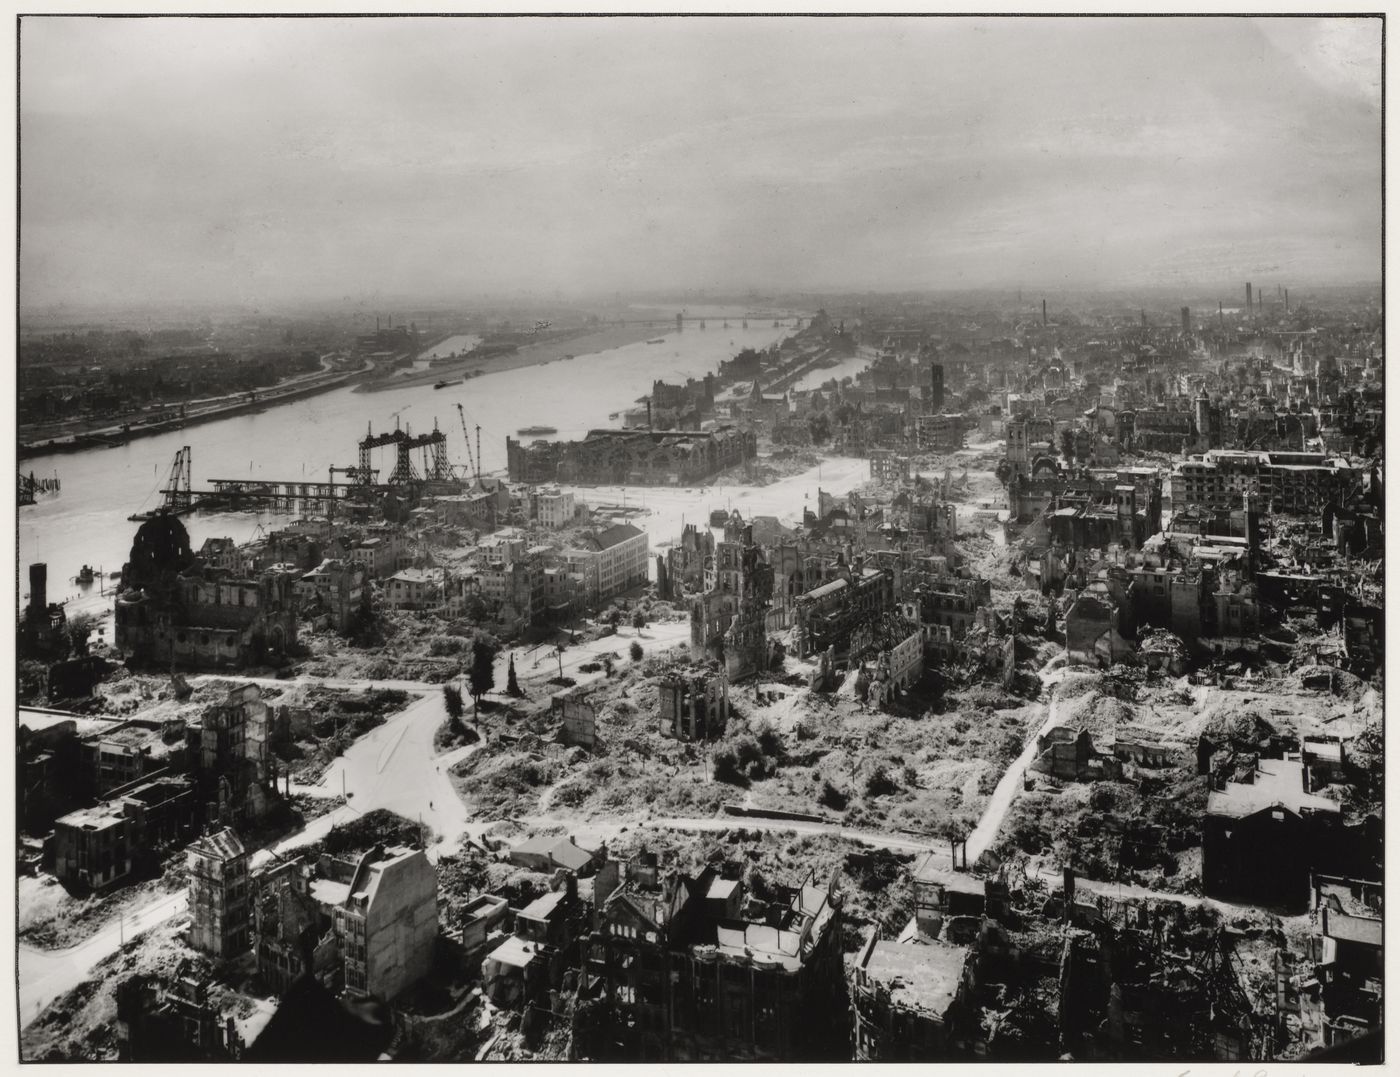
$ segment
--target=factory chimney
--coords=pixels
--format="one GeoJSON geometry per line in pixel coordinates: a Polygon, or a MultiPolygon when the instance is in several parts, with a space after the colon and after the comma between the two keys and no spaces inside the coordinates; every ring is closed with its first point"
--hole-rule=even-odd
{"type": "Polygon", "coordinates": [[[1284,289],[1285,309],[1286,314],[1289,313],[1290,308],[1289,305],[1289,295],[1288,290],[1287,288],[1284,289]]]}
{"type": "Polygon", "coordinates": [[[1184,305],[1181,309],[1181,317],[1182,331],[1184,335],[1189,335],[1191,331],[1190,316],[1190,308],[1184,305]]]}
{"type": "Polygon", "coordinates": [[[1247,316],[1252,317],[1254,312],[1253,313],[1252,283],[1246,282],[1246,289],[1247,316]]]}
{"type": "Polygon", "coordinates": [[[47,567],[45,562],[33,563],[29,566],[30,597],[29,602],[29,609],[36,615],[43,614],[47,609],[48,604],[46,591],[47,575],[47,567]]]}
{"type": "Polygon", "coordinates": [[[1048,321],[1047,302],[1044,298],[1042,301],[1042,322],[1044,326],[1048,326],[1048,321]]]}

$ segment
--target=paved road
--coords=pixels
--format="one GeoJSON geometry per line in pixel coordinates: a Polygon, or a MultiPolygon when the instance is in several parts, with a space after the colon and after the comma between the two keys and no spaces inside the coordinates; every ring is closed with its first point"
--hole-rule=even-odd
{"type": "MultiPolygon", "coordinates": [[[[966,856],[969,865],[975,864],[980,857],[994,842],[1011,804],[1022,787],[1025,772],[1036,757],[1038,740],[1059,723],[1056,695],[1050,686],[1051,695],[1046,720],[1034,736],[1028,738],[1022,751],[1001,777],[979,821],[967,837],[966,856]]],[[[1062,674],[1062,669],[1052,670],[1042,671],[1042,680],[1051,686],[1057,673],[1062,674]]]]}
{"type": "Polygon", "coordinates": [[[120,922],[104,927],[82,942],[64,949],[45,950],[20,942],[17,949],[19,976],[22,987],[20,994],[21,1028],[28,1026],[49,1002],[82,983],[94,965],[118,950],[124,943],[156,925],[184,913],[188,903],[187,895],[181,892],[162,896],[126,915],[120,922]]]}
{"type": "Polygon", "coordinates": [[[929,839],[903,834],[894,834],[866,831],[842,826],[837,823],[722,815],[707,817],[657,817],[614,821],[596,820],[581,822],[567,818],[545,815],[515,817],[514,822],[531,827],[568,826],[575,834],[592,838],[609,839],[625,831],[633,831],[646,828],[683,830],[700,832],[742,829],[802,834],[826,834],[850,839],[875,847],[904,852],[924,853],[931,852],[938,856],[951,856],[950,849],[929,839]]]}
{"type": "Polygon", "coordinates": [[[447,717],[441,688],[424,695],[359,740],[325,769],[321,781],[313,786],[294,786],[294,791],[337,797],[347,794],[347,803],[312,821],[306,828],[275,846],[278,853],[323,837],[335,824],[379,808],[390,810],[410,820],[420,820],[436,834],[428,853],[435,858],[438,847],[454,848],[469,828],[467,808],[454,790],[448,772],[453,765],[480,747],[481,741],[438,755],[434,743],[435,734],[447,717]]]}

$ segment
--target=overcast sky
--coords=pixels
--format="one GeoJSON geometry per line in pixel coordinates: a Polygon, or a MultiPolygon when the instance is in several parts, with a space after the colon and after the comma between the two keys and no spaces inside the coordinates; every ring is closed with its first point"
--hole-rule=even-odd
{"type": "Polygon", "coordinates": [[[374,295],[471,299],[489,292],[649,288],[914,289],[1215,283],[1250,278],[1268,285],[1379,281],[1381,221],[1380,21],[1231,19],[119,20],[25,18],[21,27],[22,299],[25,305],[328,299],[374,295]]]}

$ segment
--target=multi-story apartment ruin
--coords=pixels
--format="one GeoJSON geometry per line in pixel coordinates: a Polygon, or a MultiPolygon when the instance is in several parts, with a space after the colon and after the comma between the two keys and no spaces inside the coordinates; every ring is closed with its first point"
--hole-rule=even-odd
{"type": "Polygon", "coordinates": [[[833,646],[840,652],[862,653],[873,639],[874,626],[886,612],[894,608],[894,584],[892,571],[866,567],[812,589],[797,599],[794,610],[794,638],[798,655],[803,658],[833,646]]]}
{"type": "Polygon", "coordinates": [[[372,995],[390,1002],[429,972],[438,935],[437,874],[421,849],[375,847],[360,858],[343,902],[334,909],[333,917],[344,960],[344,982],[347,991],[360,995],[372,995]]]}
{"type": "Polygon", "coordinates": [[[250,913],[249,908],[249,857],[238,835],[229,827],[193,842],[186,850],[189,881],[190,945],[220,960],[231,960],[241,956],[249,950],[250,913]]]}
{"type": "Polygon", "coordinates": [[[762,550],[752,541],[752,529],[735,513],[725,526],[725,540],[716,544],[712,565],[706,567],[706,591],[691,600],[691,629],[690,652],[694,661],[715,661],[721,664],[730,682],[767,669],[769,664],[766,613],[773,591],[773,569],[764,561],[762,550]]]}
{"type": "Polygon", "coordinates": [[[1212,450],[1181,461],[1171,474],[1174,503],[1238,508],[1250,494],[1265,511],[1308,514],[1319,513],[1331,501],[1345,502],[1362,484],[1362,470],[1320,453],[1288,452],[1255,452],[1239,450],[1212,450]]]}
{"type": "Polygon", "coordinates": [[[811,877],[795,888],[777,887],[770,900],[758,901],[747,894],[737,872],[709,866],[694,878],[677,875],[658,880],[655,869],[634,871],[611,861],[595,884],[596,927],[584,943],[574,1035],[581,1055],[603,1061],[797,1061],[836,1057],[844,1043],[841,954],[841,899],[834,877],[824,886],[811,877]]]}
{"type": "Polygon", "coordinates": [[[253,823],[264,815],[276,798],[276,761],[270,750],[270,709],[261,697],[261,688],[250,683],[231,690],[223,702],[208,709],[203,716],[200,737],[199,781],[208,822],[221,825],[253,823]]]}

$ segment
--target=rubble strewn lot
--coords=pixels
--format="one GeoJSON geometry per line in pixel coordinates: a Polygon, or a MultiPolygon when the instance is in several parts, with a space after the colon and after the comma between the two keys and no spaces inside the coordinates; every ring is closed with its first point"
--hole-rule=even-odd
{"type": "MultiPolygon", "coordinates": [[[[940,839],[966,833],[980,816],[991,787],[1043,717],[1043,706],[983,688],[936,700],[923,689],[906,695],[893,714],[872,709],[854,697],[854,676],[832,693],[811,692],[800,672],[758,680],[754,687],[762,702],[737,688],[731,693],[731,717],[722,737],[710,743],[681,742],[664,732],[658,713],[658,681],[687,660],[668,656],[624,669],[587,689],[586,699],[597,711],[601,739],[593,751],[557,742],[559,721],[543,709],[523,716],[516,708],[487,714],[488,741],[454,770],[460,791],[483,818],[549,816],[589,819],[648,813],[655,816],[706,816],[732,801],[752,808],[811,813],[856,827],[890,827],[940,839]],[[712,780],[717,755],[744,754],[742,770],[729,780],[712,780]]],[[[787,661],[796,670],[806,670],[805,663],[787,661]]]]}

